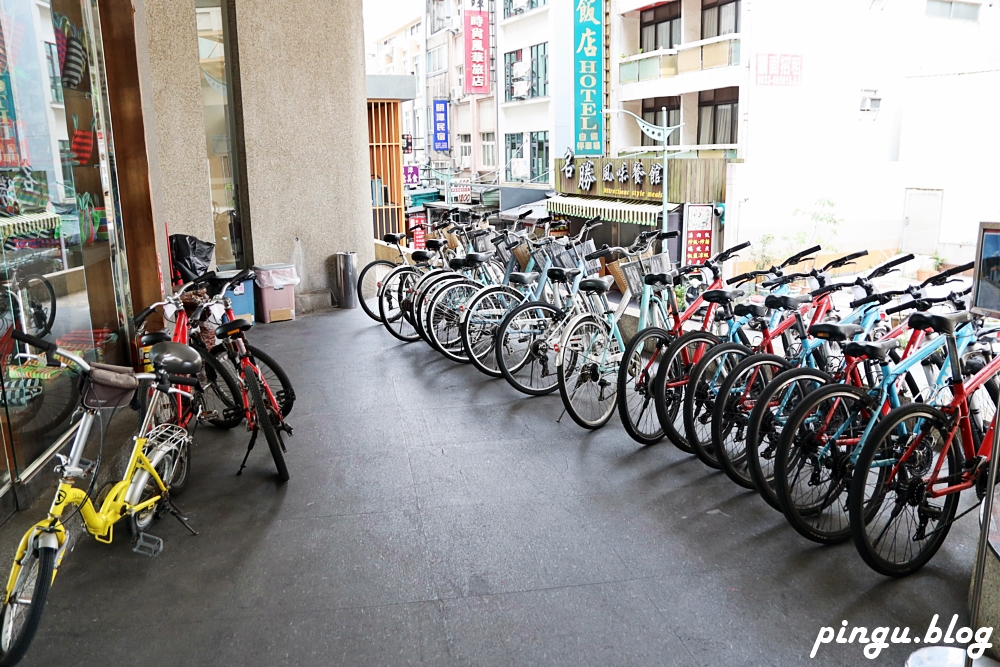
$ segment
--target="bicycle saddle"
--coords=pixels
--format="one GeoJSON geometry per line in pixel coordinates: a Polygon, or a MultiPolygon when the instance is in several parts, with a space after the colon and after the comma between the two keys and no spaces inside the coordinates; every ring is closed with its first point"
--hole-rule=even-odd
{"type": "MultiPolygon", "coordinates": [[[[198,352],[192,347],[177,342],[162,342],[154,345],[150,351],[150,361],[154,367],[172,375],[195,375],[202,369],[202,359],[198,352]]],[[[230,326],[245,320],[237,320],[226,324],[230,326]]]]}
{"type": "Polygon", "coordinates": [[[165,331],[161,331],[157,332],[153,332],[145,333],[140,339],[140,344],[142,347],[149,346],[162,342],[168,342],[172,340],[171,335],[165,331]]]}
{"type": "Polygon", "coordinates": [[[881,362],[885,362],[890,351],[899,347],[899,340],[895,338],[872,342],[850,342],[844,348],[845,355],[853,357],[864,357],[881,362]]]}
{"type": "Polygon", "coordinates": [[[239,333],[250,329],[254,325],[245,319],[237,319],[230,322],[224,323],[217,328],[215,334],[217,338],[229,338],[239,333]]]}
{"type": "Polygon", "coordinates": [[[434,251],[438,251],[443,248],[447,246],[447,239],[428,239],[425,241],[425,245],[428,250],[434,251]]]}
{"type": "Polygon", "coordinates": [[[714,290],[707,290],[701,295],[705,301],[718,304],[726,304],[745,295],[744,290],[727,290],[718,289],[714,290]]]}
{"type": "Polygon", "coordinates": [[[383,236],[383,240],[385,243],[394,244],[398,242],[406,237],[406,233],[388,233],[383,236]]]}
{"type": "Polygon", "coordinates": [[[765,317],[767,313],[767,309],[765,306],[757,304],[739,304],[734,307],[734,313],[736,317],[745,317],[747,316],[760,318],[765,317]]]}
{"type": "Polygon", "coordinates": [[[466,268],[466,264],[464,256],[459,258],[452,258],[449,262],[449,268],[455,271],[459,271],[466,268]]]}
{"type": "Polygon", "coordinates": [[[765,299],[765,307],[772,309],[797,310],[801,305],[812,301],[812,295],[806,295],[792,296],[790,295],[768,295],[765,299]]]}
{"type": "Polygon", "coordinates": [[[411,257],[414,261],[418,263],[423,262],[427,262],[433,259],[436,255],[435,253],[427,250],[416,250],[411,253],[411,257]]]}
{"type": "Polygon", "coordinates": [[[954,313],[937,315],[924,312],[918,312],[914,313],[910,316],[908,321],[909,325],[912,329],[931,329],[939,333],[946,334],[952,334],[959,325],[964,324],[973,320],[975,315],[968,311],[959,311],[954,313]]]}
{"type": "Polygon", "coordinates": [[[853,324],[825,323],[821,323],[810,326],[808,330],[808,335],[824,340],[839,342],[846,341],[863,332],[864,328],[859,325],[853,324]]]}
{"type": "Polygon", "coordinates": [[[487,252],[473,252],[469,253],[465,256],[466,264],[469,268],[489,261],[495,253],[492,251],[487,252]]]}
{"type": "Polygon", "coordinates": [[[549,269],[547,274],[549,279],[553,282],[560,283],[568,283],[575,279],[575,277],[581,273],[581,269],[576,268],[570,269],[555,267],[549,269]]]}
{"type": "Polygon", "coordinates": [[[614,276],[606,276],[602,278],[597,277],[593,278],[588,278],[581,281],[579,287],[581,291],[587,292],[598,293],[602,294],[607,292],[611,287],[614,282],[614,276]]]}
{"type": "Polygon", "coordinates": [[[538,279],[540,274],[537,272],[531,272],[527,273],[521,272],[512,272],[509,277],[509,282],[514,284],[527,285],[535,283],[538,279]]]}
{"type": "Polygon", "coordinates": [[[672,284],[675,276],[673,272],[668,273],[654,274],[646,274],[644,277],[644,284],[652,286],[664,286],[672,284]]]}

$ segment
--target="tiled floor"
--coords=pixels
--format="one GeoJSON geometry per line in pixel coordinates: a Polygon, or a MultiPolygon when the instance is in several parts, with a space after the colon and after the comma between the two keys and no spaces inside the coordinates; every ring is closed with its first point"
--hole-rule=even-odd
{"type": "MultiPolygon", "coordinates": [[[[263,442],[243,477],[235,477],[247,435],[199,430],[190,488],[179,502],[201,534],[193,538],[169,517],[152,531],[165,540],[165,552],[155,560],[133,555],[126,539],[109,547],[84,539],[69,557],[53,590],[40,633],[24,664],[33,665],[271,666],[276,665],[569,665],[902,665],[912,646],[893,645],[876,661],[867,660],[858,644],[827,644],[812,662],[807,657],[821,626],[908,626],[923,632],[933,615],[964,614],[976,528],[971,516],[955,527],[942,551],[920,574],[901,581],[889,581],[865,568],[850,543],[827,549],[802,540],[761,500],[667,444],[639,450],[616,422],[593,434],[563,418],[558,395],[530,399],[468,366],[455,365],[420,343],[402,344],[358,310],[305,317],[293,323],[258,327],[250,335],[287,367],[298,394],[288,458],[292,481],[277,487],[263,442]]],[[[46,500],[0,527],[3,564],[7,564],[12,538],[43,513],[46,500]]]]}

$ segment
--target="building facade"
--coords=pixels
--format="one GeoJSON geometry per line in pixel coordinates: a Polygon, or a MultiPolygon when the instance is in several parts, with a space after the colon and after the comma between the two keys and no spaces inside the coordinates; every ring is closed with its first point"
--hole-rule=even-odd
{"type": "Polygon", "coordinates": [[[425,121],[427,108],[426,97],[426,83],[422,75],[425,62],[425,50],[424,19],[422,15],[408,21],[399,28],[375,41],[372,50],[374,57],[367,72],[373,75],[408,75],[416,78],[416,95],[414,99],[401,102],[401,119],[402,133],[410,137],[410,152],[403,155],[404,165],[424,165],[427,157],[426,148],[427,125],[425,121]]]}

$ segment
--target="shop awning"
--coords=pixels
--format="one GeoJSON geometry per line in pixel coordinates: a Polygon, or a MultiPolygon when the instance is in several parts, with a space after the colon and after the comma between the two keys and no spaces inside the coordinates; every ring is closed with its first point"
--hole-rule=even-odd
{"type": "MultiPolygon", "coordinates": [[[[627,202],[602,198],[592,198],[557,196],[545,201],[548,212],[579,217],[588,218],[599,216],[604,220],[616,222],[642,225],[655,226],[662,211],[662,205],[658,204],[627,202]]],[[[671,203],[667,205],[671,211],[680,205],[671,203]]]]}
{"type": "Polygon", "coordinates": [[[11,237],[57,229],[61,226],[61,218],[58,214],[45,212],[36,214],[25,214],[7,218],[0,218],[0,237],[4,242],[11,237]]]}
{"type": "Polygon", "coordinates": [[[532,202],[511,208],[500,212],[499,216],[501,221],[515,222],[519,216],[526,211],[530,211],[526,219],[529,222],[535,221],[548,215],[548,210],[546,207],[546,200],[532,202]]]}

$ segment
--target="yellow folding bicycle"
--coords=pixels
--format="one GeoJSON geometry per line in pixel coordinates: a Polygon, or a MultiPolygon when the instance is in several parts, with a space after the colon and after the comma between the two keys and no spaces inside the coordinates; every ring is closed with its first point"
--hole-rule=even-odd
{"type": "Polygon", "coordinates": [[[178,394],[192,401],[200,402],[200,387],[196,375],[201,369],[201,358],[193,348],[174,342],[157,343],[149,352],[155,373],[136,374],[130,368],[90,363],[52,343],[15,331],[14,339],[44,351],[49,364],[58,364],[57,356],[74,366],[81,374],[81,420],[68,456],[59,455],[56,470],[61,479],[47,517],[28,530],[18,546],[0,609],[0,667],[12,667],[23,658],[39,627],[48,592],[66,552],[73,547],[65,526],[67,520],[78,512],[86,529],[99,542],[111,544],[116,523],[127,521],[136,553],[155,557],[162,549],[162,540],[145,532],[159,514],[171,513],[192,533],[196,534],[170,500],[171,485],[188,474],[189,431],[171,423],[158,423],[163,411],[161,403],[170,404],[167,394],[178,394]],[[97,475],[99,461],[88,461],[81,456],[99,409],[123,407],[131,402],[141,380],[152,380],[155,386],[123,477],[100,494],[97,509],[88,492],[76,487],[74,481],[97,475]],[[190,393],[174,386],[183,385],[194,388],[190,393]]]}

